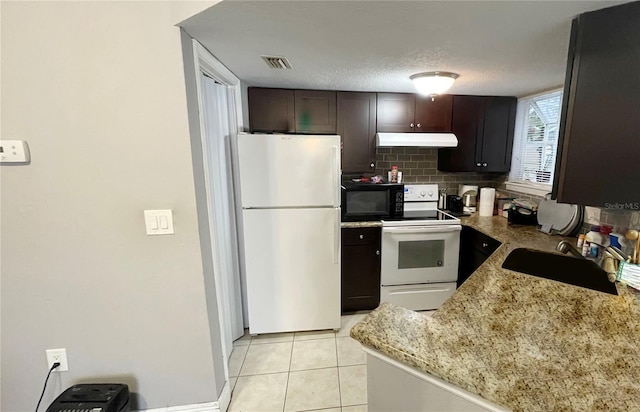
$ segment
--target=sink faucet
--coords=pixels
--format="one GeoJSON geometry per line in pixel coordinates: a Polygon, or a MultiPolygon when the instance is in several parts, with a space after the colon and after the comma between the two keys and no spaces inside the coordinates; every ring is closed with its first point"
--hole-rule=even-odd
{"type": "Polygon", "coordinates": [[[584,256],[582,256],[581,252],[576,249],[569,241],[564,240],[559,242],[556,248],[556,250],[564,254],[569,253],[576,257],[584,259],[584,256]]]}

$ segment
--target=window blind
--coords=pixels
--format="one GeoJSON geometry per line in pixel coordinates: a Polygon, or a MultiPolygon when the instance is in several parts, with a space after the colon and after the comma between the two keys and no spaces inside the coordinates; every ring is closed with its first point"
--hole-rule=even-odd
{"type": "Polygon", "coordinates": [[[509,178],[509,182],[521,183],[540,188],[550,188],[553,182],[558,141],[560,114],[562,99],[562,89],[542,94],[519,99],[517,107],[514,137],[514,147],[512,161],[512,166],[509,178]]]}

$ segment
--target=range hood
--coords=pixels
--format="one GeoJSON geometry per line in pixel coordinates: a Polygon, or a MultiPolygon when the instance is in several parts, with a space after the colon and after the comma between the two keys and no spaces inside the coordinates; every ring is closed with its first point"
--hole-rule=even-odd
{"type": "Polygon", "coordinates": [[[376,133],[376,147],[427,147],[434,148],[457,147],[458,141],[455,135],[451,133],[376,133]]]}

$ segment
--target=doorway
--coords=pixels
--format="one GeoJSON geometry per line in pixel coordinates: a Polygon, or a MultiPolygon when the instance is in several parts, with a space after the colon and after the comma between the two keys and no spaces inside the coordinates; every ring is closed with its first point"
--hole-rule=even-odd
{"type": "Polygon", "coordinates": [[[208,209],[214,260],[214,272],[219,292],[220,312],[223,316],[222,322],[225,354],[228,361],[231,354],[233,341],[243,335],[244,329],[240,276],[240,256],[238,238],[238,220],[236,212],[236,201],[234,193],[233,146],[232,136],[237,134],[235,104],[235,95],[229,86],[216,79],[214,74],[201,71],[200,79],[203,131],[203,150],[208,209]]]}
{"type": "Polygon", "coordinates": [[[239,193],[236,189],[237,161],[236,139],[238,131],[243,129],[240,83],[239,79],[225,67],[198,42],[184,34],[183,48],[191,49],[184,55],[192,62],[187,65],[187,88],[192,85],[193,106],[191,118],[193,122],[192,149],[198,206],[199,223],[204,270],[207,304],[212,307],[209,313],[211,330],[212,348],[222,359],[225,380],[228,381],[228,362],[233,346],[233,341],[243,335],[245,323],[242,274],[243,270],[242,244],[238,235],[241,231],[241,219],[239,193]]]}

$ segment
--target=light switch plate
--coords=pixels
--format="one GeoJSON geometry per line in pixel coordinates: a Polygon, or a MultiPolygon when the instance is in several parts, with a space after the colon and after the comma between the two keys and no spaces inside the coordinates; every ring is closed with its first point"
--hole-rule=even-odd
{"type": "Polygon", "coordinates": [[[144,212],[146,231],[147,235],[154,235],[175,234],[174,229],[172,213],[172,209],[168,209],[164,210],[145,210],[144,212]]]}
{"type": "Polygon", "coordinates": [[[11,163],[30,163],[30,153],[29,148],[26,141],[16,140],[0,140],[0,163],[6,164],[11,163]]]}

